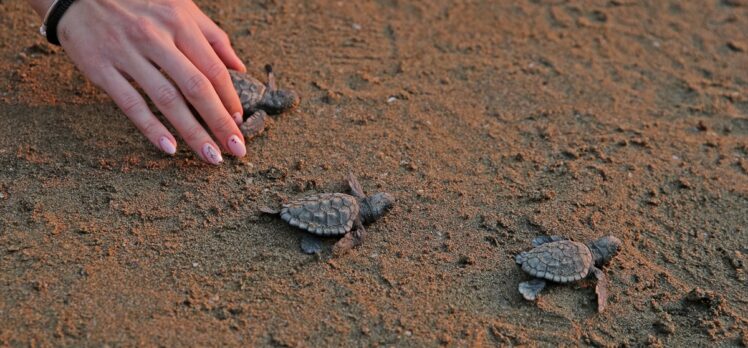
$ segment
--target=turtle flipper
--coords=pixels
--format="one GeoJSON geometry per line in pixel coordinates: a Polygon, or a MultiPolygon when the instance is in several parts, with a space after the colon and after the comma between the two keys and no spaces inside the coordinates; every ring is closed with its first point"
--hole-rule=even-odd
{"type": "Polygon", "coordinates": [[[240,127],[240,129],[245,137],[245,140],[249,140],[263,133],[266,127],[271,121],[266,112],[262,110],[258,110],[249,117],[240,127]]]}
{"type": "Polygon", "coordinates": [[[356,219],[356,230],[350,232],[352,233],[349,234],[352,234],[354,242],[354,246],[358,246],[362,244],[365,238],[367,232],[366,231],[360,219],[356,219]]]}
{"type": "Polygon", "coordinates": [[[521,253],[515,256],[515,262],[520,265],[524,263],[526,260],[527,254],[529,253],[525,252],[521,252],[521,253]]]}
{"type": "Polygon", "coordinates": [[[524,282],[519,283],[518,290],[523,296],[526,300],[532,301],[536,300],[538,295],[546,285],[545,281],[541,279],[532,279],[532,280],[524,282]]]}
{"type": "Polygon", "coordinates": [[[322,241],[318,238],[312,235],[306,234],[301,238],[300,245],[303,252],[310,255],[315,254],[320,254],[322,247],[322,241]]]}
{"type": "Polygon", "coordinates": [[[597,280],[596,288],[595,290],[597,297],[598,312],[601,313],[604,311],[607,305],[608,290],[608,281],[607,277],[603,271],[593,266],[592,266],[590,270],[593,273],[597,280]]]}
{"type": "Polygon", "coordinates": [[[532,245],[533,247],[537,247],[544,244],[557,241],[568,240],[568,238],[560,236],[555,235],[553,236],[539,236],[533,239],[532,241],[532,245]]]}
{"type": "Polygon", "coordinates": [[[348,183],[354,196],[358,198],[365,198],[366,196],[361,185],[353,173],[349,173],[348,178],[348,183]]]}
{"type": "Polygon", "coordinates": [[[344,254],[353,248],[358,246],[362,244],[366,234],[366,231],[360,219],[356,219],[356,229],[352,230],[348,233],[336,243],[333,247],[333,253],[336,257],[344,254]]]}
{"type": "Polygon", "coordinates": [[[277,89],[277,85],[271,64],[267,64],[266,63],[265,68],[267,74],[267,78],[268,82],[267,81],[267,86],[270,91],[276,91],[277,89]]]}

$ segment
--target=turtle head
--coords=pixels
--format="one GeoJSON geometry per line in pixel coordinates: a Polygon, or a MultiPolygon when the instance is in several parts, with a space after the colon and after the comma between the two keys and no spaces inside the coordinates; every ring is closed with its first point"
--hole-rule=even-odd
{"type": "Polygon", "coordinates": [[[375,221],[383,216],[391,209],[394,204],[395,200],[393,196],[387,193],[380,192],[362,199],[361,210],[361,215],[364,223],[370,223],[375,221]]]}
{"type": "Polygon", "coordinates": [[[593,256],[596,267],[601,267],[607,264],[619,251],[622,244],[621,240],[613,236],[606,236],[587,244],[593,256]]]}
{"type": "Polygon", "coordinates": [[[279,114],[294,108],[300,103],[300,99],[297,93],[291,90],[278,89],[280,90],[269,90],[264,94],[259,106],[259,108],[265,111],[269,114],[274,115],[279,114]]]}
{"type": "Polygon", "coordinates": [[[272,66],[268,64],[264,67],[268,76],[267,88],[260,102],[259,108],[272,115],[281,113],[289,110],[297,106],[300,102],[300,97],[295,91],[291,90],[279,89],[274,76],[272,66]]]}

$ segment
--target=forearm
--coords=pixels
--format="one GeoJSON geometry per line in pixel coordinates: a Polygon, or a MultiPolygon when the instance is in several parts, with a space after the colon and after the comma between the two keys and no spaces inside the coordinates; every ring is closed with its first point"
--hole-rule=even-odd
{"type": "Polygon", "coordinates": [[[40,17],[41,18],[43,18],[54,1],[55,0],[26,0],[26,1],[34,10],[40,17]]]}

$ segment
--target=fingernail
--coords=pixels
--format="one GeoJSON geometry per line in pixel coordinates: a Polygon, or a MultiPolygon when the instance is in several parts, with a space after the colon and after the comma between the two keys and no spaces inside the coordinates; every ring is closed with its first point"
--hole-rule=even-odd
{"type": "Polygon", "coordinates": [[[159,140],[159,144],[162,150],[166,153],[170,155],[172,155],[176,153],[176,148],[175,146],[170,139],[164,136],[162,136],[159,140]]]}
{"type": "Polygon", "coordinates": [[[212,164],[216,165],[220,164],[223,160],[221,154],[212,144],[208,143],[204,145],[202,149],[203,155],[208,162],[212,164]]]}
{"type": "Polygon", "coordinates": [[[228,143],[228,147],[231,152],[237,157],[241,157],[245,156],[246,152],[246,148],[244,143],[237,135],[233,135],[229,138],[228,143]]]}
{"type": "Polygon", "coordinates": [[[241,113],[239,112],[237,112],[233,114],[233,117],[237,125],[241,125],[243,122],[243,118],[241,113]]]}

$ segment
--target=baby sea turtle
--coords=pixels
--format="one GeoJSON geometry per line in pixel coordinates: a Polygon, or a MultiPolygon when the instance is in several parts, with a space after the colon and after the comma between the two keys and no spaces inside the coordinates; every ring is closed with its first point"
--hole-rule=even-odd
{"type": "MultiPolygon", "coordinates": [[[[379,192],[367,197],[356,177],[351,173],[348,177],[348,183],[353,195],[341,193],[328,193],[316,194],[300,198],[283,205],[280,211],[267,208],[260,208],[262,212],[272,214],[280,214],[281,219],[292,226],[302,229],[316,236],[344,236],[334,246],[333,251],[337,256],[362,243],[366,232],[363,225],[371,223],[385,215],[394,204],[394,197],[387,193],[379,192]]],[[[319,240],[306,235],[302,240],[302,251],[311,254],[319,252],[320,248],[319,240]]]]}
{"type": "Polygon", "coordinates": [[[540,292],[546,285],[543,279],[559,283],[568,283],[580,280],[592,273],[597,279],[596,291],[599,313],[605,309],[607,300],[607,278],[600,268],[608,263],[618,252],[621,246],[621,242],[618,238],[611,236],[602,237],[585,245],[559,236],[543,236],[535,238],[532,242],[534,249],[518,254],[515,259],[517,264],[521,265],[522,270],[536,278],[532,280],[520,283],[518,289],[526,300],[535,300],[540,292]]]}
{"type": "Polygon", "coordinates": [[[251,76],[233,70],[229,70],[232,81],[240,99],[244,113],[244,119],[240,127],[247,140],[248,140],[262,133],[267,125],[272,121],[268,116],[282,113],[296,107],[300,101],[298,94],[294,91],[290,90],[278,89],[271,65],[265,65],[268,81],[266,85],[251,76]]]}

